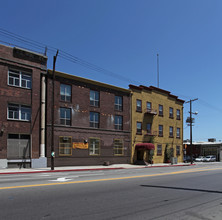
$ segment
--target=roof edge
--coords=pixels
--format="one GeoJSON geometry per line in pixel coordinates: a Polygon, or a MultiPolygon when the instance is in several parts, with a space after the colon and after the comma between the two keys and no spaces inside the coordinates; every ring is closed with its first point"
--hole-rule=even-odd
{"type": "MultiPolygon", "coordinates": [[[[66,78],[72,79],[78,81],[92,84],[107,88],[111,89],[116,90],[130,94],[132,92],[128,89],[123,88],[108,84],[93,80],[85,78],[70,74],[58,71],[55,71],[55,75],[58,76],[60,76],[66,78]]],[[[48,68],[48,73],[51,74],[52,74],[53,70],[49,69],[48,68]]]]}

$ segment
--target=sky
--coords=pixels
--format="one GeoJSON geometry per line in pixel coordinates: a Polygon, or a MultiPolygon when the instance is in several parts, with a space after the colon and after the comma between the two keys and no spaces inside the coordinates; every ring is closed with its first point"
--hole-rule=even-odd
{"type": "Polygon", "coordinates": [[[192,102],[192,111],[199,114],[194,116],[195,122],[193,129],[193,141],[206,141],[210,138],[214,138],[218,141],[222,140],[222,104],[221,100],[222,66],[222,0],[62,0],[40,0],[36,1],[26,0],[1,0],[0,27],[0,43],[6,42],[44,53],[44,48],[34,47],[26,42],[13,38],[14,34],[40,43],[48,48],[47,54],[48,58],[48,68],[52,69],[53,58],[58,48],[59,52],[56,63],[56,70],[128,89],[128,84],[151,86],[158,86],[157,77],[157,54],[159,54],[159,87],[172,93],[185,101],[184,106],[184,139],[190,139],[190,128],[185,121],[189,114],[190,104],[185,102],[198,97],[197,101],[192,102]],[[64,52],[73,55],[78,62],[70,62],[70,55],[69,60],[65,59],[64,52]],[[13,34],[5,35],[5,30],[13,34]]]}

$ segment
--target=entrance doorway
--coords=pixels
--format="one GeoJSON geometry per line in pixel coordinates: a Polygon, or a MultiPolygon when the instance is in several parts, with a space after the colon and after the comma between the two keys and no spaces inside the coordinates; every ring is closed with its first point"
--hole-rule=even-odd
{"type": "Polygon", "coordinates": [[[143,161],[144,159],[144,151],[142,150],[137,150],[137,160],[139,161],[143,161]]]}

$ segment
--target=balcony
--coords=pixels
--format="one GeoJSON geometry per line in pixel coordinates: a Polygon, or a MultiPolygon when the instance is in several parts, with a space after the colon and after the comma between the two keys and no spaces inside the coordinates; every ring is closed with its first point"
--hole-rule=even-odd
{"type": "Polygon", "coordinates": [[[148,132],[144,135],[147,136],[157,136],[157,131],[146,131],[148,132]]]}
{"type": "Polygon", "coordinates": [[[145,114],[153,115],[157,115],[157,110],[151,109],[145,109],[144,113],[145,111],[145,114]]]}

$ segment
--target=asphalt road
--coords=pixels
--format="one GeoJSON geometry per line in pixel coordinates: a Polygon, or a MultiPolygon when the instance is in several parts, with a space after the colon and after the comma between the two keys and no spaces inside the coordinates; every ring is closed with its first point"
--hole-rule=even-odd
{"type": "Polygon", "coordinates": [[[143,219],[180,219],[189,220],[222,219],[222,165],[218,163],[185,167],[153,168],[141,169],[135,169],[83,172],[48,173],[9,175],[0,175],[0,219],[47,219],[78,219],[85,220],[132,219],[138,220],[143,219]]]}

